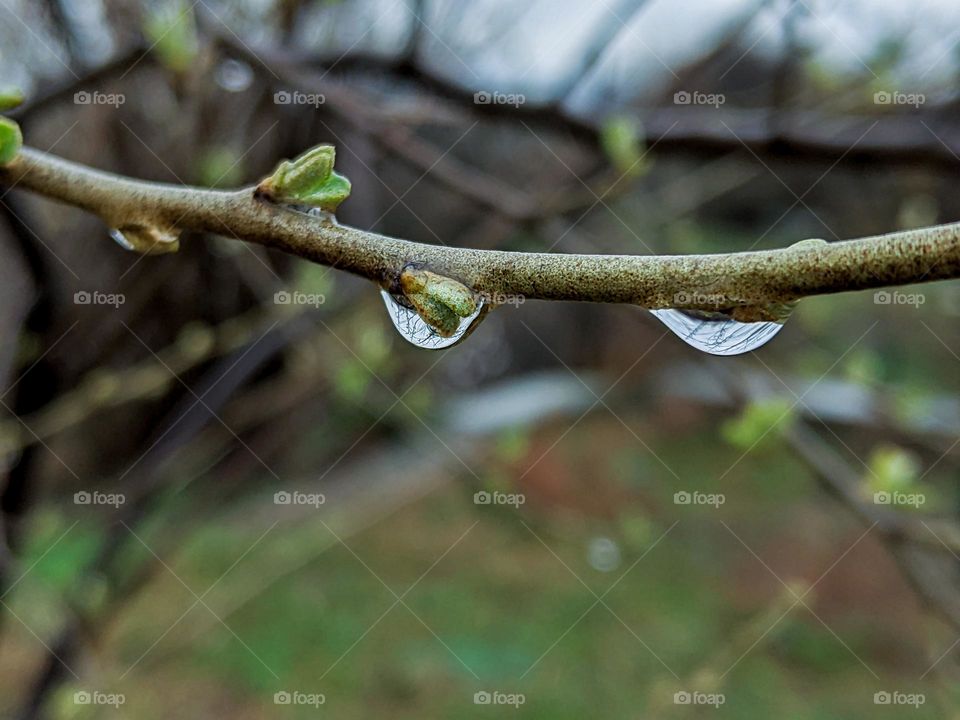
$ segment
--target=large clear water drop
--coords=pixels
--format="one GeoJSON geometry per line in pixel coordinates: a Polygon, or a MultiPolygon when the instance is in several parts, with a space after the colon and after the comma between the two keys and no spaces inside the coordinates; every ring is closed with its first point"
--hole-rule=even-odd
{"type": "Polygon", "coordinates": [[[772,321],[750,322],[740,322],[720,313],[715,313],[670,309],[652,310],[651,313],[667,326],[672,332],[694,348],[713,355],[730,356],[746,353],[765,345],[782,329],[784,323],[772,321]]]}
{"type": "Polygon", "coordinates": [[[458,327],[450,337],[444,337],[423,320],[406,298],[381,289],[381,295],[392,323],[403,338],[417,347],[436,350],[452,347],[461,341],[475,329],[486,310],[483,302],[478,302],[476,310],[469,316],[461,319],[458,327]]]}

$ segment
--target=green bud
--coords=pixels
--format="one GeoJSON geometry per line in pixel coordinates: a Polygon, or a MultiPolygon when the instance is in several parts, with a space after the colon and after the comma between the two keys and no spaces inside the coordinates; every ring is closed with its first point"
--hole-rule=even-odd
{"type": "Polygon", "coordinates": [[[427,270],[408,267],[403,270],[400,277],[400,286],[404,295],[414,307],[422,319],[443,337],[450,337],[456,332],[462,318],[468,317],[476,311],[477,303],[474,293],[460,282],[427,270]]]}
{"type": "Polygon", "coordinates": [[[22,147],[23,141],[22,135],[18,124],[14,121],[4,117],[0,117],[0,165],[5,165],[12,161],[17,155],[22,147]]]}
{"type": "Polygon", "coordinates": [[[333,170],[335,159],[335,148],[331,145],[319,145],[307,151],[291,161],[282,161],[272,175],[261,182],[258,188],[259,193],[276,202],[290,204],[308,205],[332,213],[350,195],[351,185],[349,180],[333,170]]]}
{"type": "Polygon", "coordinates": [[[17,107],[23,103],[24,99],[23,93],[20,89],[12,87],[4,87],[0,89],[0,112],[9,110],[17,107]]]}

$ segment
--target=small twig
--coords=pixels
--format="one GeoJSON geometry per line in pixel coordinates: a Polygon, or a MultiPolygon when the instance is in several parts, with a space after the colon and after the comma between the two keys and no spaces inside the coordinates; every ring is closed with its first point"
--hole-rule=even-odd
{"type": "MultiPolygon", "coordinates": [[[[47,405],[15,419],[0,420],[0,446],[3,452],[18,452],[37,443],[43,443],[58,434],[74,428],[104,410],[154,398],[176,384],[176,378],[205,363],[233,352],[249,342],[273,318],[278,325],[286,314],[291,322],[295,319],[290,313],[270,312],[258,307],[241,315],[231,317],[216,326],[199,329],[192,341],[180,338],[139,363],[115,370],[96,368],[77,381],[72,389],[62,393],[47,405]],[[25,426],[31,427],[30,433],[22,431],[25,426]]],[[[298,314],[302,312],[301,306],[293,309],[298,314]]]]}
{"type": "MultiPolygon", "coordinates": [[[[897,562],[906,579],[932,610],[956,629],[960,627],[960,608],[955,585],[942,570],[942,563],[951,564],[960,550],[960,532],[954,522],[931,517],[923,518],[872,503],[863,493],[863,484],[859,473],[825,442],[818,432],[801,419],[780,430],[787,445],[799,459],[807,465],[820,485],[834,496],[866,525],[876,528],[880,539],[897,562]]],[[[743,384],[726,373],[715,372],[718,381],[727,385],[731,392],[744,403],[753,396],[743,384]]]]}
{"type": "Polygon", "coordinates": [[[96,88],[114,79],[114,75],[120,75],[129,68],[137,64],[145,55],[145,48],[137,44],[127,49],[106,63],[78,77],[68,74],[65,80],[44,85],[28,98],[24,104],[4,114],[21,121],[53,107],[62,102],[72,102],[75,92],[84,88],[96,88]]]}
{"type": "Polygon", "coordinates": [[[954,523],[942,520],[917,518],[873,505],[858,495],[857,475],[813,430],[798,424],[785,433],[786,441],[799,458],[807,464],[821,484],[838,496],[845,506],[859,516],[864,523],[872,523],[878,528],[881,540],[897,562],[905,578],[933,612],[956,629],[960,629],[960,603],[957,599],[956,584],[942,569],[954,562],[948,555],[955,556],[960,549],[960,533],[954,523]]]}

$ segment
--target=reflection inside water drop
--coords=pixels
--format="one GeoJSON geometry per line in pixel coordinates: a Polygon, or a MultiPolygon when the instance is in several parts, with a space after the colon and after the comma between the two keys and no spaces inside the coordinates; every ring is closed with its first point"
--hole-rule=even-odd
{"type": "Polygon", "coordinates": [[[730,356],[749,352],[766,344],[782,329],[783,323],[770,321],[752,322],[748,323],[734,320],[723,314],[666,309],[650,311],[675,334],[694,348],[713,355],[730,356]]]}
{"type": "Polygon", "coordinates": [[[392,323],[404,339],[418,347],[429,349],[442,349],[450,347],[460,342],[474,329],[485,309],[483,302],[478,302],[476,310],[469,316],[460,320],[460,324],[450,337],[443,337],[423,320],[404,297],[394,295],[381,288],[381,294],[392,323]]]}

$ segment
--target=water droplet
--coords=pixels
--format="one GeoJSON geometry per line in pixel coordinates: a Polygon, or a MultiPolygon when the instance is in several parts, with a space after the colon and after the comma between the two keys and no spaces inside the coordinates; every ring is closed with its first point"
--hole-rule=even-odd
{"type": "Polygon", "coordinates": [[[128,251],[146,254],[161,254],[179,251],[179,232],[147,225],[128,225],[118,229],[109,229],[109,235],[118,245],[128,251]]]}
{"type": "Polygon", "coordinates": [[[254,77],[254,73],[249,64],[231,59],[227,59],[218,65],[215,72],[215,79],[218,85],[229,92],[242,92],[249,88],[253,81],[254,77]]]}
{"type": "Polygon", "coordinates": [[[121,231],[117,229],[111,229],[109,232],[111,238],[122,248],[129,251],[135,251],[133,244],[129,241],[121,231]]]}
{"type": "Polygon", "coordinates": [[[721,313],[713,313],[664,309],[650,311],[675,334],[694,348],[713,355],[730,356],[746,353],[765,345],[782,329],[783,323],[774,321],[748,322],[737,321],[721,313]]]}
{"type": "Polygon", "coordinates": [[[335,214],[324,210],[318,207],[312,207],[306,210],[306,213],[314,217],[316,217],[327,223],[334,225],[339,225],[335,214]]]}
{"type": "Polygon", "coordinates": [[[381,294],[392,323],[404,339],[418,347],[437,350],[451,347],[464,339],[478,325],[481,317],[488,310],[483,302],[479,302],[475,311],[467,317],[461,319],[459,325],[450,337],[443,337],[423,320],[405,297],[398,296],[381,289],[381,294]]]}
{"type": "Polygon", "coordinates": [[[620,549],[617,543],[611,539],[606,537],[596,537],[590,540],[588,547],[588,562],[594,569],[603,572],[610,572],[616,569],[620,565],[621,559],[621,554],[620,549]]]}

